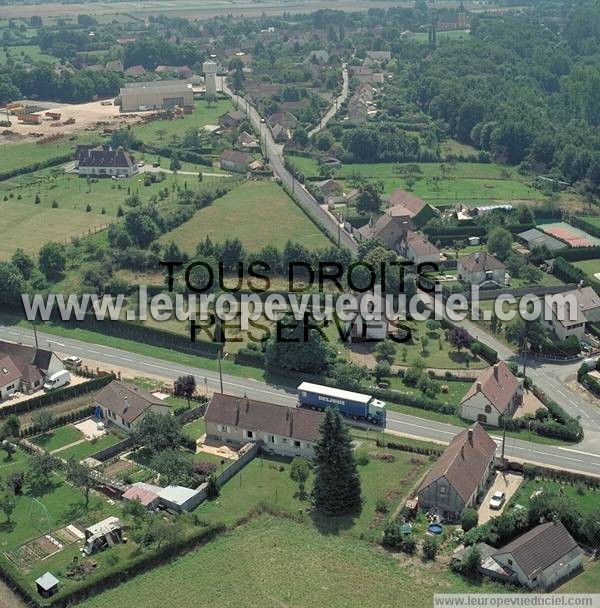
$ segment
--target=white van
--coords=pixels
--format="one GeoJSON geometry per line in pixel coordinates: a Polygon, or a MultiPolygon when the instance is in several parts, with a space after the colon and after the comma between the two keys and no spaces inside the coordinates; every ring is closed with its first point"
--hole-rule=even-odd
{"type": "Polygon", "coordinates": [[[69,384],[71,379],[69,371],[65,370],[61,370],[49,376],[46,380],[43,386],[44,390],[48,391],[56,389],[69,384]]]}

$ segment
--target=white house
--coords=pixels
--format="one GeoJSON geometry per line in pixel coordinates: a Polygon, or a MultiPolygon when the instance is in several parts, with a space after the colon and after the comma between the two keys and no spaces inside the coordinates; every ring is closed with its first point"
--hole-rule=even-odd
{"type": "Polygon", "coordinates": [[[457,268],[458,278],[473,285],[477,285],[481,287],[500,287],[504,286],[506,272],[504,264],[492,254],[485,252],[477,252],[470,255],[459,258],[457,262],[457,268]]]}
{"type": "Polygon", "coordinates": [[[523,393],[523,382],[514,376],[504,361],[500,361],[493,366],[484,370],[472,385],[461,401],[460,415],[467,420],[475,421],[494,426],[500,426],[500,416],[510,417],[522,401],[523,393]]]}
{"type": "Polygon", "coordinates": [[[399,249],[402,256],[412,261],[417,266],[420,264],[434,264],[439,265],[441,258],[441,253],[439,249],[429,241],[426,237],[411,230],[409,230],[400,241],[399,249]]]}
{"type": "Polygon", "coordinates": [[[573,335],[579,339],[584,337],[587,322],[594,323],[600,323],[600,298],[593,288],[589,287],[580,287],[574,290],[559,294],[555,297],[565,298],[565,301],[574,298],[578,304],[573,312],[567,304],[561,312],[557,305],[553,305],[551,318],[547,320],[547,323],[560,340],[565,340],[573,335]]]}
{"type": "Polygon", "coordinates": [[[115,380],[98,392],[95,398],[95,407],[101,409],[102,417],[109,423],[114,424],[126,432],[132,431],[150,411],[163,415],[171,415],[171,408],[163,404],[158,398],[134,385],[115,380]]]}
{"type": "Polygon", "coordinates": [[[138,173],[138,167],[133,158],[129,153],[121,149],[114,150],[106,146],[101,146],[79,145],[76,151],[75,167],[79,176],[102,177],[130,177],[138,173]]]}
{"type": "Polygon", "coordinates": [[[581,567],[584,553],[560,521],[551,521],[535,527],[491,555],[492,559],[509,573],[510,579],[528,588],[539,588],[547,590],[555,586],[581,567]]]}

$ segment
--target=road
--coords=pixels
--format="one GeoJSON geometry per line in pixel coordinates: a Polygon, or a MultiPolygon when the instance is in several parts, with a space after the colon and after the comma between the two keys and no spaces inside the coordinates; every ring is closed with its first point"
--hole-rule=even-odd
{"type": "Polygon", "coordinates": [[[255,129],[259,133],[264,156],[268,159],[275,174],[289,191],[293,193],[296,200],[306,211],[311,217],[315,217],[330,234],[335,242],[354,253],[357,249],[357,245],[353,238],[346,232],[342,228],[334,218],[324,211],[313,196],[305,189],[303,185],[294,178],[285,167],[282,152],[282,147],[274,142],[269,128],[254,106],[250,104],[247,100],[231,91],[223,79],[222,90],[229,95],[238,109],[246,113],[255,129]]]}
{"type": "Polygon", "coordinates": [[[325,115],[321,119],[318,125],[307,134],[311,137],[321,131],[335,115],[340,107],[347,99],[349,90],[349,79],[348,70],[346,64],[343,64],[342,74],[343,78],[342,91],[340,95],[336,98],[334,100],[325,115]]]}
{"type": "MultiPolygon", "coordinates": [[[[182,375],[190,374],[194,376],[199,387],[207,386],[210,392],[220,390],[219,376],[215,372],[131,353],[117,349],[37,332],[40,346],[52,348],[56,351],[103,363],[110,369],[124,367],[134,370],[141,376],[148,374],[173,380],[182,375]]],[[[544,445],[508,438],[506,445],[506,455],[513,459],[576,471],[600,476],[600,452],[586,452],[578,446],[572,448],[544,445]]],[[[388,431],[448,444],[452,437],[463,429],[449,424],[431,421],[412,416],[389,411],[387,426],[388,431]]],[[[285,387],[267,384],[260,381],[223,374],[223,390],[228,393],[290,406],[296,404],[296,392],[285,387]]],[[[25,328],[0,326],[0,339],[15,341],[30,345],[34,344],[33,331],[25,328]]],[[[502,437],[493,435],[494,440],[500,445],[502,437]]]]}

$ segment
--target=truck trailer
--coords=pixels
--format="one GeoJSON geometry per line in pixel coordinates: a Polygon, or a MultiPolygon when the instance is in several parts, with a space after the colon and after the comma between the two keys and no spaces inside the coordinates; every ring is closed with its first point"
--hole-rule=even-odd
{"type": "Polygon", "coordinates": [[[368,395],[311,383],[303,381],[298,388],[298,396],[299,406],[307,408],[321,410],[331,407],[337,408],[342,415],[355,419],[364,419],[378,425],[385,426],[386,416],[386,404],[368,395]]]}

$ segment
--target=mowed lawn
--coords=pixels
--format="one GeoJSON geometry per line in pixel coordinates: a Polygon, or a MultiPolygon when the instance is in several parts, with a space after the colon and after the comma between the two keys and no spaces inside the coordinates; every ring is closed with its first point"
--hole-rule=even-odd
{"type": "MultiPolygon", "coordinates": [[[[458,202],[469,204],[490,204],[498,200],[540,200],[544,198],[541,193],[529,185],[528,180],[519,175],[514,168],[505,168],[493,163],[458,163],[454,165],[437,163],[418,163],[422,173],[413,175],[417,180],[413,188],[413,193],[434,205],[443,205],[458,202]]],[[[384,195],[389,195],[397,188],[407,189],[405,176],[397,172],[401,164],[389,163],[376,163],[374,164],[345,164],[340,170],[335,172],[335,177],[347,178],[356,173],[368,180],[384,182],[384,195]]],[[[292,161],[307,177],[318,176],[318,164],[314,159],[299,157],[289,157],[292,161]]]]}
{"type": "Polygon", "coordinates": [[[272,245],[282,250],[288,240],[297,241],[310,249],[325,248],[331,243],[279,186],[272,182],[246,182],[205,208],[200,210],[187,222],[162,237],[163,243],[173,240],[183,250],[190,255],[194,254],[198,243],[204,241],[208,235],[213,242],[222,242],[227,239],[239,238],[249,252],[257,252],[266,245],[272,245]]]}
{"type": "Polygon", "coordinates": [[[365,608],[395,608],[400,605],[415,608],[430,608],[435,592],[503,592],[502,586],[485,582],[474,587],[448,571],[445,566],[414,559],[407,563],[354,538],[321,535],[315,530],[295,522],[267,517],[261,517],[176,560],[143,574],[81,604],[81,608],[110,608],[129,605],[150,608],[163,608],[167,597],[170,604],[187,608],[252,608],[256,607],[267,608],[343,608],[358,606],[365,608]]]}
{"type": "Polygon", "coordinates": [[[598,278],[594,275],[600,274],[600,259],[593,259],[582,261],[572,262],[573,265],[582,270],[591,278],[598,278]]]}
{"type": "Polygon", "coordinates": [[[218,100],[216,104],[212,104],[209,108],[204,101],[196,101],[193,113],[180,118],[169,120],[162,120],[154,121],[134,127],[133,132],[136,137],[147,143],[157,144],[163,142],[168,143],[170,137],[175,136],[182,137],[189,128],[200,128],[206,125],[212,124],[213,125],[218,124],[218,117],[228,111],[234,109],[232,103],[228,100],[218,100]]]}
{"type": "Polygon", "coordinates": [[[46,451],[51,452],[78,441],[84,438],[84,436],[78,429],[71,425],[67,425],[53,430],[45,434],[35,436],[30,440],[35,444],[45,449],[46,451]]]}

